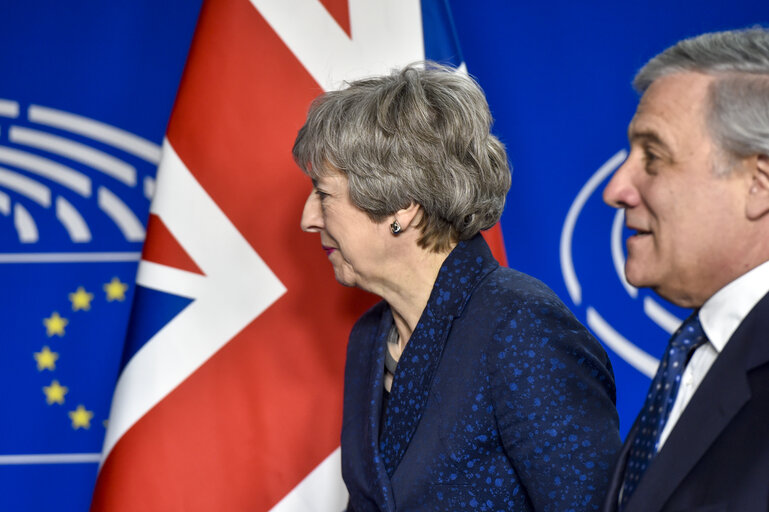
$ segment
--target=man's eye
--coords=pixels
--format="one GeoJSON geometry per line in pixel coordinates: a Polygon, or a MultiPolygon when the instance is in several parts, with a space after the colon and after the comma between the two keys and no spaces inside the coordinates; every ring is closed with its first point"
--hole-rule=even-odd
{"type": "Polygon", "coordinates": [[[655,168],[660,158],[653,152],[645,148],[644,153],[644,162],[646,171],[651,174],[657,173],[655,168]]]}
{"type": "Polygon", "coordinates": [[[658,157],[651,151],[647,149],[644,150],[644,155],[647,162],[651,162],[655,161],[658,157]]]}

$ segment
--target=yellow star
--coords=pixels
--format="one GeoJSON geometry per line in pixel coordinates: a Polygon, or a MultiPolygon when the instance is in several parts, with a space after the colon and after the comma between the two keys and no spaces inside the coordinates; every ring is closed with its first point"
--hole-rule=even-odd
{"type": "Polygon", "coordinates": [[[117,277],[113,277],[110,283],[105,284],[103,287],[106,293],[106,297],[108,301],[118,300],[122,302],[125,298],[125,293],[128,289],[128,285],[120,281],[117,277]]]}
{"type": "Polygon", "coordinates": [[[78,405],[76,410],[68,412],[69,416],[72,421],[72,425],[73,429],[83,428],[87,429],[90,428],[90,422],[94,415],[92,411],[87,411],[83,405],[78,405]]]}
{"type": "Polygon", "coordinates": [[[75,292],[69,294],[69,299],[71,302],[73,311],[84,310],[90,310],[90,303],[93,298],[93,294],[89,293],[81,286],[75,292]]]}
{"type": "Polygon", "coordinates": [[[42,350],[34,353],[34,357],[37,362],[37,367],[40,372],[46,369],[51,370],[55,370],[55,362],[59,357],[58,353],[50,351],[50,349],[48,346],[44,346],[42,350]]]}
{"type": "Polygon", "coordinates": [[[61,386],[57,380],[53,380],[50,386],[44,386],[43,391],[46,396],[46,400],[49,405],[54,404],[52,403],[63,404],[64,402],[64,397],[68,391],[68,388],[64,386],[61,386]]]}
{"type": "Polygon", "coordinates": [[[46,328],[48,337],[52,337],[53,335],[64,336],[64,329],[68,323],[67,319],[60,316],[57,312],[53,312],[50,318],[45,318],[43,322],[46,328]]]}

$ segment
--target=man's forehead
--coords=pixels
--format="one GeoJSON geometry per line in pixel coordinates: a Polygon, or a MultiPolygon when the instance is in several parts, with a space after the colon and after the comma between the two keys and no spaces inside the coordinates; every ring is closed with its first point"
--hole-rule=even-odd
{"type": "Polygon", "coordinates": [[[686,71],[663,76],[654,81],[645,92],[640,100],[636,111],[628,127],[628,138],[632,140],[641,137],[647,138],[650,136],[665,140],[671,130],[683,130],[687,131],[696,130],[703,127],[705,122],[704,114],[709,85],[714,80],[712,76],[686,71]]]}

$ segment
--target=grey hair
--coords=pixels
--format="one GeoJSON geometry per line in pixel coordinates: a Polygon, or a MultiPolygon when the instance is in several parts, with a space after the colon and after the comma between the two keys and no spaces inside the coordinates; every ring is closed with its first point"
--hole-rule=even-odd
{"type": "Polygon", "coordinates": [[[438,252],[448,249],[452,243],[471,238],[480,231],[491,227],[499,220],[511,182],[511,175],[504,146],[490,131],[492,119],[483,91],[474,80],[450,68],[431,62],[411,65],[384,76],[353,81],[345,89],[324,93],[312,103],[305,123],[299,131],[293,149],[294,160],[313,180],[336,169],[347,176],[351,201],[377,223],[413,203],[422,206],[419,246],[438,252]]]}
{"type": "Polygon", "coordinates": [[[708,33],[681,41],[650,60],[636,75],[633,85],[641,94],[657,79],[670,74],[689,71],[702,73],[716,77],[708,90],[707,121],[709,130],[718,147],[732,157],[742,158],[757,154],[769,155],[769,30],[760,28],[708,33]]]}

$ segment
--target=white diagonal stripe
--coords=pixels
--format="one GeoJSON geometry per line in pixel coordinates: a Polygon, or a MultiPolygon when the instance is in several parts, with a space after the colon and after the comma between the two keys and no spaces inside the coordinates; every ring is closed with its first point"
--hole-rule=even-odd
{"type": "Polygon", "coordinates": [[[142,259],[140,269],[137,275],[136,283],[147,288],[192,299],[198,298],[206,291],[205,276],[195,273],[159,264],[142,259]]]}
{"type": "Polygon", "coordinates": [[[376,74],[386,74],[394,68],[424,59],[424,46],[420,2],[416,0],[391,0],[374,2],[370,0],[349,0],[349,13],[352,38],[347,35],[318,0],[251,0],[251,2],[316,81],[325,90],[337,89],[346,81],[376,74]]]}
{"type": "MultiPolygon", "coordinates": [[[[116,443],[129,428],[283,294],[286,290],[283,285],[187,169],[170,144],[166,141],[158,177],[157,193],[151,207],[152,212],[159,216],[171,233],[205,275],[195,285],[201,287],[195,293],[197,298],[154,335],[129,361],[121,374],[116,387],[103,451],[105,459],[116,443]],[[185,358],[177,357],[184,352],[185,358]]],[[[139,272],[141,282],[148,286],[144,268],[154,269],[142,262],[139,272]]]]}
{"type": "Polygon", "coordinates": [[[272,512],[285,512],[304,511],[325,512],[335,512],[346,509],[348,494],[341,476],[341,452],[338,448],[333,452],[307,476],[288,494],[269,511],[272,512]]]}
{"type": "Polygon", "coordinates": [[[159,146],[143,138],[126,131],[96,120],[62,111],[36,105],[31,105],[28,110],[28,117],[31,121],[73,132],[118,148],[154,164],[160,162],[161,150],[159,146]]]}

